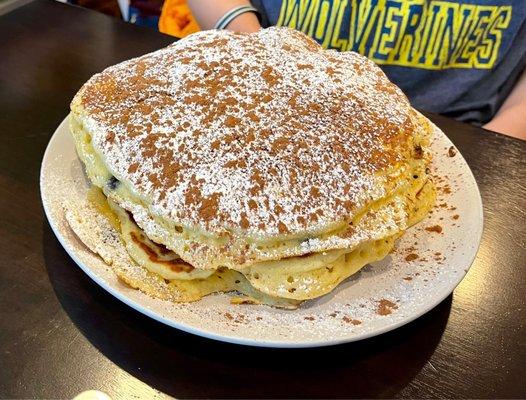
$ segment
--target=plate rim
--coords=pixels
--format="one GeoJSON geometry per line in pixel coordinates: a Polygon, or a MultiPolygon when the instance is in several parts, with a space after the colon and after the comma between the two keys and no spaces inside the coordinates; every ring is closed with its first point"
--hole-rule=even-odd
{"type": "MultiPolygon", "coordinates": [[[[474,262],[480,248],[484,227],[484,213],[482,200],[478,184],[468,163],[458,150],[457,154],[467,167],[469,178],[473,180],[477,198],[478,219],[480,228],[478,237],[476,239],[477,243],[467,265],[459,275],[452,288],[440,292],[435,301],[431,302],[417,311],[404,318],[387,324],[381,328],[336,339],[307,341],[278,341],[274,340],[245,338],[233,335],[216,333],[194,327],[183,322],[175,321],[160,314],[144,306],[139,302],[130,298],[126,294],[112,288],[108,282],[98,275],[88,266],[82,262],[73,250],[67,243],[51,213],[47,200],[44,187],[45,183],[45,167],[49,164],[54,147],[54,143],[64,129],[68,131],[69,113],[57,127],[50,138],[42,158],[39,175],[39,182],[40,196],[46,218],[54,234],[65,251],[80,269],[85,273],[96,283],[110,294],[136,311],[153,319],[158,322],[176,329],[208,339],[239,345],[245,345],[254,347],[277,348],[310,348],[331,346],[363,340],[389,332],[410,323],[429,312],[446,299],[458,286],[467,274],[474,262]]],[[[448,142],[454,145],[446,134],[438,127],[440,134],[444,136],[448,142]]]]}

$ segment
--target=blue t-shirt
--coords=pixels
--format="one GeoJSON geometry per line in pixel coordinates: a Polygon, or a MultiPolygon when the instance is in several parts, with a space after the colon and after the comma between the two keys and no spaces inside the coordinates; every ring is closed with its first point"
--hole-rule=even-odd
{"type": "Polygon", "coordinates": [[[509,93],[526,64],[526,0],[273,0],[258,0],[252,2],[262,14],[264,25],[286,26],[302,31],[320,43],[323,47],[343,51],[353,50],[367,56],[381,67],[390,79],[406,93],[415,107],[424,110],[446,114],[465,121],[482,123],[491,119],[509,93]]]}

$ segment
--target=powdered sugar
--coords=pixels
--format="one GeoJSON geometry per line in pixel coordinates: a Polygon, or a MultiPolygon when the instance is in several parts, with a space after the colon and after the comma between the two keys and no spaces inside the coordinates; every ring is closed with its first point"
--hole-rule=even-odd
{"type": "Polygon", "coordinates": [[[282,28],[273,28],[249,35],[220,31],[200,32],[154,53],[111,67],[88,82],[76,98],[86,113],[81,120],[92,134],[93,145],[103,156],[111,172],[151,206],[150,211],[175,223],[217,234],[241,232],[250,236],[293,235],[302,232],[316,233],[337,222],[349,220],[365,203],[384,197],[383,181],[374,176],[402,160],[407,139],[415,128],[414,114],[406,98],[373,63],[355,53],[340,53],[324,50],[301,33],[282,28]]]}

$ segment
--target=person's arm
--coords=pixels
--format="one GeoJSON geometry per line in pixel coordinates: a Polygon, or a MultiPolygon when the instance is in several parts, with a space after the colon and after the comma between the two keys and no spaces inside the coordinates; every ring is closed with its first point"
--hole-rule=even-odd
{"type": "Polygon", "coordinates": [[[491,121],[484,125],[484,128],[498,132],[524,140],[526,140],[526,70],[525,70],[519,80],[515,85],[512,91],[496,114],[491,121]]]}
{"type": "MultiPolygon", "coordinates": [[[[200,27],[204,30],[213,28],[217,21],[226,13],[237,6],[250,5],[249,0],[188,0],[188,4],[200,27]]],[[[236,17],[227,27],[228,30],[243,32],[253,32],[258,31],[261,27],[256,15],[251,12],[247,12],[236,17]]]]}

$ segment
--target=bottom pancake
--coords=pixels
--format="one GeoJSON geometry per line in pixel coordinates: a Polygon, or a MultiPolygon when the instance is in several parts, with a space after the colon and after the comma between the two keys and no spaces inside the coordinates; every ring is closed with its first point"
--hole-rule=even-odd
{"type": "Polygon", "coordinates": [[[177,279],[168,280],[140,265],[131,258],[121,238],[121,233],[116,227],[118,219],[102,204],[93,201],[98,195],[89,194],[92,201],[87,201],[82,204],[64,204],[66,220],[73,231],[88,249],[100,256],[105,263],[111,267],[113,271],[122,282],[153,297],[175,302],[189,302],[196,301],[209,294],[220,292],[239,292],[247,297],[241,298],[235,296],[231,298],[231,303],[243,303],[264,304],[279,308],[294,309],[302,302],[293,300],[279,298],[267,295],[253,288],[243,275],[237,271],[222,269],[216,271],[206,279],[181,280],[177,279]]]}

